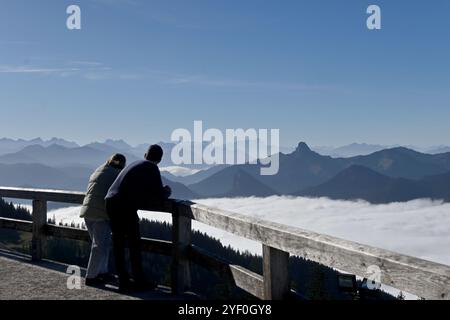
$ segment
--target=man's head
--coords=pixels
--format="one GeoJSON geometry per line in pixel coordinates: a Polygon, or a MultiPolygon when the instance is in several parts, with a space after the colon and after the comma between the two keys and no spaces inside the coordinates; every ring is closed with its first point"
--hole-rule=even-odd
{"type": "Polygon", "coordinates": [[[163,149],[158,145],[151,145],[145,155],[145,159],[152,162],[156,164],[160,163],[161,160],[163,156],[163,149]]]}
{"type": "Polygon", "coordinates": [[[114,154],[108,159],[107,164],[113,167],[117,168],[121,170],[125,167],[126,163],[126,158],[124,155],[120,154],[114,154]]]}

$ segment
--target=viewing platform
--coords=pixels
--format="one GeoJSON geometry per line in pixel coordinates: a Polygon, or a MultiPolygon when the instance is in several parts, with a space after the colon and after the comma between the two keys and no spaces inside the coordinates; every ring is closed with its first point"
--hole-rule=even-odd
{"type": "MultiPolygon", "coordinates": [[[[143,208],[143,210],[165,212],[172,215],[172,241],[164,241],[156,239],[142,239],[142,250],[171,257],[171,289],[161,287],[148,298],[155,299],[164,297],[184,298],[191,288],[190,264],[197,264],[208,270],[215,272],[235,286],[242,289],[257,298],[268,300],[294,299],[299,296],[291,287],[289,268],[289,256],[293,255],[314,261],[341,271],[363,277],[367,277],[369,267],[376,266],[381,271],[381,283],[426,299],[450,299],[450,266],[429,261],[289,226],[259,219],[198,204],[189,201],[169,200],[160,208],[143,208]],[[263,251],[263,274],[258,274],[242,267],[228,262],[192,244],[191,240],[192,230],[191,225],[193,219],[197,221],[248,239],[261,243],[263,251]]],[[[85,195],[79,192],[10,188],[0,187],[0,197],[32,200],[32,222],[0,218],[0,229],[4,228],[32,233],[31,264],[23,258],[19,259],[0,255],[0,298],[20,299],[51,298],[57,296],[60,289],[67,291],[63,279],[69,275],[49,269],[49,262],[43,261],[46,238],[50,236],[60,238],[89,241],[89,236],[86,230],[51,225],[47,224],[47,202],[56,202],[74,204],[82,204],[85,195]],[[15,292],[10,289],[18,285],[22,288],[15,292]]],[[[84,298],[112,299],[129,298],[109,291],[105,292],[90,288],[85,288],[77,292],[66,292],[68,299],[78,299],[77,295],[85,292],[84,298]]]]}
{"type": "Polygon", "coordinates": [[[66,283],[71,275],[66,273],[68,265],[51,261],[45,261],[33,262],[26,256],[0,250],[0,300],[178,300],[195,299],[194,295],[186,294],[182,296],[174,296],[168,287],[160,286],[154,291],[142,293],[124,294],[119,294],[114,286],[107,286],[100,288],[85,286],[83,280],[79,289],[75,288],[69,290],[66,283]]]}

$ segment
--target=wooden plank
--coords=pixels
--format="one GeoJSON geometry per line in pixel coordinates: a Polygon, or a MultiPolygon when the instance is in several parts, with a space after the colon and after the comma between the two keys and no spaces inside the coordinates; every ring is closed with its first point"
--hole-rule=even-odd
{"type": "Polygon", "coordinates": [[[47,221],[47,202],[43,200],[33,200],[32,207],[33,205],[32,214],[33,223],[32,228],[32,261],[38,261],[42,260],[44,254],[45,244],[45,228],[47,221]]]}
{"type": "MultiPolygon", "coordinates": [[[[89,242],[91,241],[89,234],[87,230],[75,228],[65,227],[53,225],[47,225],[45,229],[46,236],[49,236],[67,239],[89,242]]],[[[143,251],[150,252],[156,254],[171,256],[172,254],[172,242],[168,241],[159,240],[146,238],[141,238],[141,247],[143,251]]]]}
{"type": "Polygon", "coordinates": [[[274,248],[302,257],[345,271],[361,276],[367,276],[367,268],[373,264],[381,269],[381,279],[383,283],[404,291],[429,299],[450,299],[450,267],[445,265],[345,240],[309,231],[303,229],[267,221],[186,201],[175,203],[179,207],[177,213],[198,221],[249,239],[257,241],[274,248]]]}
{"type": "Polygon", "coordinates": [[[167,256],[171,256],[173,251],[173,246],[171,241],[166,241],[154,239],[145,238],[141,238],[141,246],[142,250],[148,252],[167,256]]]}
{"type": "Polygon", "coordinates": [[[55,225],[46,225],[45,230],[46,235],[49,236],[60,238],[90,242],[91,240],[89,234],[87,230],[75,228],[59,226],[55,225]]]}
{"type": "Polygon", "coordinates": [[[9,229],[25,232],[32,232],[32,222],[5,218],[0,218],[0,228],[9,229]]]}
{"type": "Polygon", "coordinates": [[[234,280],[235,285],[256,297],[263,300],[264,294],[264,281],[262,276],[247,269],[238,265],[230,265],[230,271],[234,280]]]}
{"type": "Polygon", "coordinates": [[[243,267],[232,264],[214,255],[209,253],[202,249],[195,246],[191,246],[189,254],[189,257],[192,262],[201,266],[218,274],[226,280],[230,282],[237,287],[242,289],[247,292],[260,299],[264,298],[263,280],[262,276],[243,267]]]}
{"type": "Polygon", "coordinates": [[[0,197],[9,198],[26,199],[35,200],[39,200],[64,203],[78,204],[82,204],[84,199],[85,194],[81,192],[73,192],[56,190],[38,189],[11,188],[4,187],[0,187],[0,197]]]}
{"type": "Polygon", "coordinates": [[[288,299],[290,292],[289,262],[289,253],[280,250],[269,246],[263,245],[263,267],[264,289],[264,300],[279,300],[288,299]]]}
{"type": "Polygon", "coordinates": [[[172,232],[173,251],[172,256],[173,258],[171,268],[171,282],[172,292],[175,294],[181,294],[190,289],[191,285],[190,264],[189,266],[188,250],[191,243],[191,219],[177,215],[173,215],[172,232]]]}

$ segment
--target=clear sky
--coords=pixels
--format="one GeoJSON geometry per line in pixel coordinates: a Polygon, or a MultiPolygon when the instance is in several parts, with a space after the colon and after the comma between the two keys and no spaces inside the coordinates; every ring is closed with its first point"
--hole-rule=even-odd
{"type": "Polygon", "coordinates": [[[0,0],[0,137],[27,138],[56,136],[84,143],[109,138],[121,138],[133,143],[169,140],[171,132],[178,127],[192,130],[193,120],[203,120],[206,127],[224,128],[279,128],[283,145],[293,145],[302,140],[314,145],[340,145],[352,142],[428,145],[450,144],[450,0],[423,1],[337,0],[322,1],[194,0],[91,0],[87,1],[43,0],[0,0]],[[82,12],[82,30],[70,32],[66,27],[66,7],[71,4],[80,5],[82,12]],[[370,31],[366,28],[368,4],[378,4],[382,11],[382,30],[370,31]]]}

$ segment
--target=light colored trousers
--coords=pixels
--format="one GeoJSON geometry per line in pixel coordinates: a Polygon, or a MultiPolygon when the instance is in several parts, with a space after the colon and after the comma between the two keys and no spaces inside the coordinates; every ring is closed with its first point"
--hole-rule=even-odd
{"type": "Polygon", "coordinates": [[[101,274],[108,273],[108,265],[111,246],[111,233],[110,224],[108,220],[97,220],[85,219],[85,223],[92,241],[91,251],[87,270],[86,274],[86,278],[94,278],[101,274]]]}

